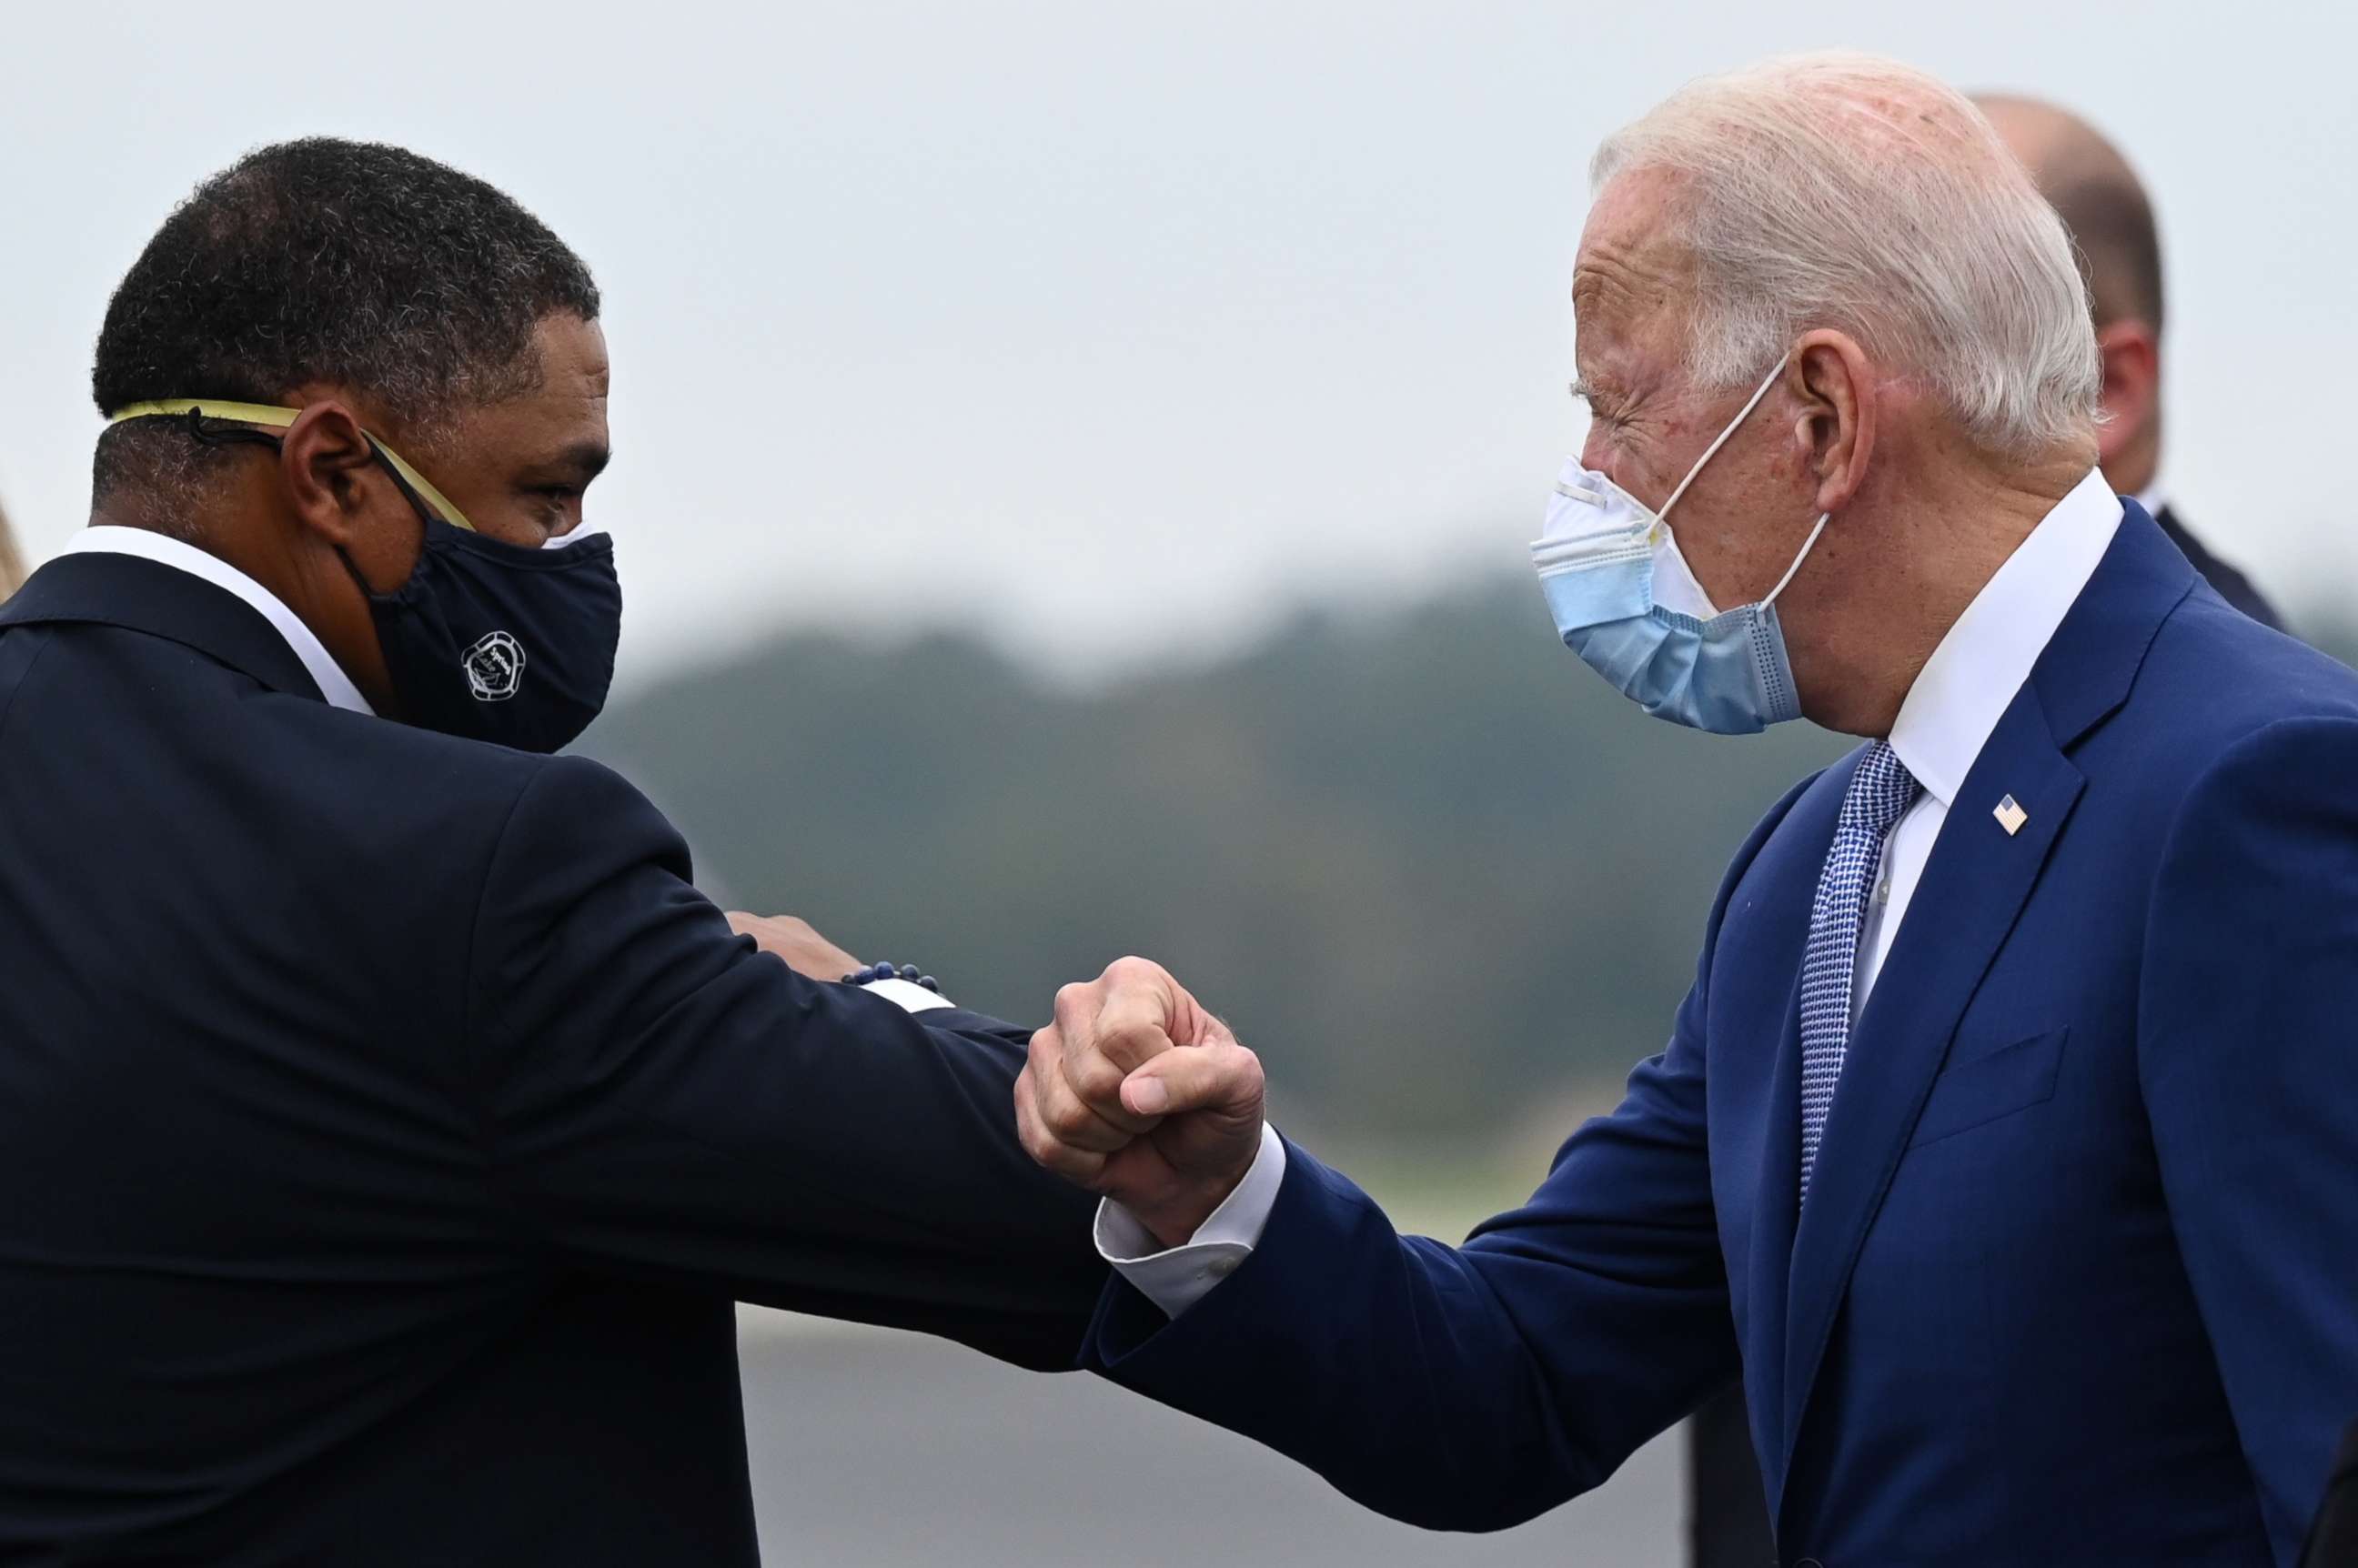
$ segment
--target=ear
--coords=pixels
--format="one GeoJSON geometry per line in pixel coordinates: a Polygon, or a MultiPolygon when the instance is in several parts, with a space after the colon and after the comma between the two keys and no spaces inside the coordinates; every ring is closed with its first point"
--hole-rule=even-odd
{"type": "Polygon", "coordinates": [[[2105,415],[2097,430],[2100,465],[2108,469],[2144,435],[2153,421],[2159,400],[2158,341],[2152,326],[2141,319],[2126,317],[2099,330],[2097,336],[2102,369],[2101,406],[2105,415]]]}
{"type": "Polygon", "coordinates": [[[362,472],[375,465],[374,451],[355,413],[343,403],[333,398],[308,403],[282,438],[280,464],[295,512],[303,525],[339,548],[350,548],[361,532],[360,524],[369,503],[369,488],[361,482],[362,472]]]}
{"type": "Polygon", "coordinates": [[[1838,514],[1863,486],[1876,438],[1876,408],[1866,354],[1855,340],[1839,330],[1820,328],[1806,334],[1797,342],[1784,376],[1785,389],[1801,407],[1793,425],[1793,440],[1806,472],[1815,477],[1815,511],[1838,514]]]}

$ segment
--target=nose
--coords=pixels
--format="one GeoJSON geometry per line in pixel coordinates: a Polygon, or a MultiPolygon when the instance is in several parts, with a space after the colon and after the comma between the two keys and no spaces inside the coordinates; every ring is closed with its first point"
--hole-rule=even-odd
{"type": "Polygon", "coordinates": [[[1615,471],[1612,448],[1596,422],[1592,421],[1585,435],[1579,460],[1583,467],[1606,475],[1617,484],[1621,482],[1615,471]]]}

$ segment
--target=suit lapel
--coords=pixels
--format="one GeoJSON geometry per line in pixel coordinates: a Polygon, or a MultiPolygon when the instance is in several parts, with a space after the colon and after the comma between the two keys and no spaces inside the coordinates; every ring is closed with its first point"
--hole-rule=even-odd
{"type": "MultiPolygon", "coordinates": [[[[1785,1476],[1840,1304],[1856,1261],[1961,1017],[2020,914],[2086,783],[2065,753],[2125,701],[2154,636],[2196,580],[2192,568],[2142,511],[2130,502],[2112,545],[1980,753],[1952,803],[1893,946],[1853,1035],[1805,1206],[1795,1229],[1788,1284],[1781,1414],[1785,1476]],[[2027,816],[2010,835],[1993,813],[2008,795],[2027,816]]],[[[1798,1132],[1793,1161],[1767,1178],[1798,1187],[1798,1132]]],[[[1798,1072],[1798,1030],[1784,1047],[1792,1063],[1779,1080],[1798,1072]]],[[[1775,1114],[1798,1121],[1798,1090],[1775,1114]]]]}
{"type": "MultiPolygon", "coordinates": [[[[1768,1130],[1762,1144],[1762,1167],[1753,1216],[1747,1292],[1754,1325],[1747,1336],[1748,1361],[1752,1346],[1767,1349],[1747,1380],[1747,1392],[1757,1449],[1771,1500],[1779,1494],[1791,1453],[1790,1441],[1770,1441],[1781,1433],[1787,1368],[1781,1350],[1788,1342],[1789,1286],[1799,1211],[1801,1035],[1799,965],[1786,1006],[1780,1044],[1771,1085],[1768,1130]]],[[[1843,770],[1846,781],[1855,763],[1843,770]]]]}
{"type": "MultiPolygon", "coordinates": [[[[1849,1275],[1962,1014],[2018,915],[2082,791],[2084,780],[2055,746],[2035,689],[2027,685],[2006,712],[1957,794],[1869,1001],[1854,1031],[1790,1256],[1785,1368],[1784,1438],[1790,1454],[1849,1275]],[[2009,795],[2028,816],[2017,831],[2008,835],[1992,812],[2009,795]]],[[[1798,1159],[1784,1179],[1798,1189],[1798,1159]]]]}
{"type": "Polygon", "coordinates": [[[1791,979],[1784,989],[1772,1065],[1768,1077],[1766,1117],[1752,1193],[1747,1279],[1730,1284],[1745,1290],[1748,1320],[1746,1332],[1747,1398],[1764,1478],[1773,1498],[1781,1481],[1789,1451],[1778,1438],[1781,1426],[1789,1278],[1797,1223],[1800,1150],[1800,1026],[1801,960],[1816,877],[1834,832],[1840,807],[1862,753],[1856,752],[1827,771],[1795,806],[1779,834],[1790,835],[1797,864],[1790,871],[1795,909],[1789,935],[1790,951],[1779,950],[1774,959],[1791,979]]]}

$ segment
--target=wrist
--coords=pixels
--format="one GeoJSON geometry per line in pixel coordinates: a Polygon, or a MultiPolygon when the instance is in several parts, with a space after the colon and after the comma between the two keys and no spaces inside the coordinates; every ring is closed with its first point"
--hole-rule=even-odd
{"type": "Polygon", "coordinates": [[[1249,1162],[1221,1180],[1174,1194],[1158,1203],[1144,1203],[1124,1200],[1124,1206],[1163,1249],[1174,1249],[1189,1245],[1240,1186],[1250,1167],[1249,1162]]]}
{"type": "Polygon", "coordinates": [[[888,961],[862,967],[842,976],[839,983],[858,987],[895,980],[919,987],[938,995],[942,989],[934,976],[923,973],[917,966],[910,965],[894,966],[888,961]]]}

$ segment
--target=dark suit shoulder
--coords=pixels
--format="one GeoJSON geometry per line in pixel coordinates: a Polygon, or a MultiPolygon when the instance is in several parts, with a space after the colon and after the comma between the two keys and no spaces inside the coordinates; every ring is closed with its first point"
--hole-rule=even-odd
{"type": "Polygon", "coordinates": [[[2284,622],[2274,606],[2239,569],[2217,557],[2191,533],[2170,507],[2165,505],[2154,518],[2172,543],[2184,554],[2212,589],[2233,608],[2269,627],[2282,631],[2284,622]]]}

